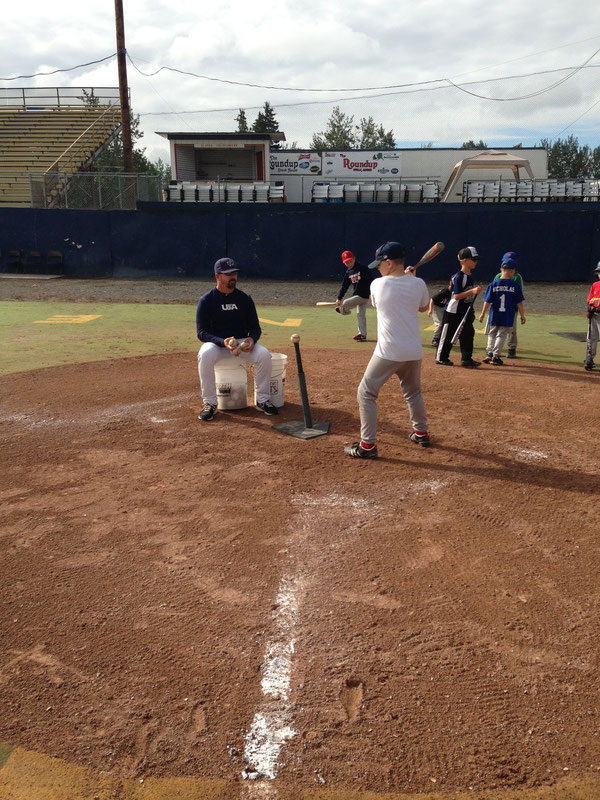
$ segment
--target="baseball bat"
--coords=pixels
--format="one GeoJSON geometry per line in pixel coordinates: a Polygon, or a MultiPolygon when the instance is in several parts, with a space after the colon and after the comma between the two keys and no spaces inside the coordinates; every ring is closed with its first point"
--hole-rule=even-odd
{"type": "Polygon", "coordinates": [[[465,314],[458,326],[451,340],[451,344],[454,345],[458,339],[463,330],[466,323],[468,317],[472,309],[474,313],[473,305],[471,305],[465,314]]]}
{"type": "Polygon", "coordinates": [[[415,270],[420,266],[426,263],[434,258],[438,255],[445,249],[445,245],[443,242],[439,241],[426,251],[426,252],[421,258],[414,266],[415,270]]]}
{"type": "Polygon", "coordinates": [[[594,359],[591,355],[591,348],[592,344],[591,342],[592,334],[592,317],[588,315],[588,328],[586,340],[586,362],[590,362],[594,359]]]}
{"type": "Polygon", "coordinates": [[[335,306],[336,304],[335,302],[323,301],[318,301],[317,303],[316,301],[316,306],[335,306]]]}

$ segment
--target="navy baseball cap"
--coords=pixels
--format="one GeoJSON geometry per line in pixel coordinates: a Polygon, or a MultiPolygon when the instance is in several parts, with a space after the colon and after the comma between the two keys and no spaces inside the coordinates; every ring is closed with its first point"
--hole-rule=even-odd
{"type": "Polygon", "coordinates": [[[510,268],[516,268],[517,264],[517,254],[513,251],[508,251],[502,256],[501,266],[505,266],[507,261],[510,261],[514,264],[510,268]]]}
{"type": "Polygon", "coordinates": [[[217,260],[214,266],[214,270],[215,274],[228,274],[240,271],[239,270],[234,261],[230,258],[225,257],[217,260]]]}
{"type": "Polygon", "coordinates": [[[368,265],[369,270],[378,268],[381,262],[386,259],[396,260],[403,259],[405,255],[405,249],[399,242],[386,242],[377,249],[374,260],[368,265]]]}

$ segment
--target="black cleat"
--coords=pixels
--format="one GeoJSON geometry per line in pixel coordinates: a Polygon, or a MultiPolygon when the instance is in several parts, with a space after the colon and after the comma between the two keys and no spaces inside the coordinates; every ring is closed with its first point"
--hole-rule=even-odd
{"type": "Polygon", "coordinates": [[[344,452],[351,457],[363,459],[376,459],[378,456],[377,446],[367,449],[363,448],[360,442],[356,442],[344,448],[344,452]]]}
{"type": "Polygon", "coordinates": [[[512,359],[517,358],[516,351],[516,349],[514,348],[510,348],[507,353],[507,356],[505,357],[512,359]]]}
{"type": "Polygon", "coordinates": [[[461,366],[467,368],[475,368],[480,366],[481,362],[476,361],[472,359],[465,361],[461,361],[461,366]]]}
{"type": "Polygon", "coordinates": [[[452,366],[453,366],[453,362],[448,359],[443,360],[441,359],[436,359],[435,363],[439,365],[452,366]]]}
{"type": "Polygon", "coordinates": [[[430,438],[428,433],[422,434],[418,434],[414,432],[408,435],[408,437],[411,441],[424,447],[430,447],[430,438]]]}

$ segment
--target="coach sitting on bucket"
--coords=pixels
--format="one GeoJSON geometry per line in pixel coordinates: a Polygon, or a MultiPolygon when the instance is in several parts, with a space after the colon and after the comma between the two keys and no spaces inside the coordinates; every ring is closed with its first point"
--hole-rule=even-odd
{"type": "Polygon", "coordinates": [[[262,334],[254,302],[249,295],[237,289],[238,268],[231,258],[221,258],[214,265],[216,287],[205,294],[199,300],[196,316],[197,338],[204,343],[198,352],[198,369],[204,406],[197,419],[210,422],[217,412],[215,365],[218,360],[239,357],[242,361],[255,364],[256,396],[256,408],[268,415],[278,415],[278,410],[270,400],[271,353],[257,341],[262,334]]]}

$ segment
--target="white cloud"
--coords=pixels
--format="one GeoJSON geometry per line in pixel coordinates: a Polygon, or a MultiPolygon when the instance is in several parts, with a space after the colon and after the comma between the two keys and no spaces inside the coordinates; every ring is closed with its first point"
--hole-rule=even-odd
{"type": "MultiPolygon", "coordinates": [[[[235,81],[281,86],[337,88],[400,84],[450,77],[461,83],[580,64],[600,46],[600,37],[588,39],[597,29],[597,0],[579,0],[575,11],[572,4],[514,0],[491,6],[472,0],[424,0],[391,4],[386,0],[328,0],[281,0],[276,4],[262,0],[222,0],[216,3],[124,0],[127,49],[139,68],[148,73],[163,65],[235,81]]],[[[197,79],[166,71],[146,79],[129,64],[128,73],[134,112],[142,114],[143,144],[151,157],[167,157],[167,146],[154,130],[234,130],[236,111],[146,117],[146,113],[246,107],[250,123],[265,100],[274,104],[282,131],[305,148],[313,133],[324,129],[335,102],[357,119],[370,115],[394,132],[398,141],[417,145],[431,141],[437,146],[459,146],[466,138],[483,138],[490,143],[510,142],[516,129],[523,133],[524,144],[536,144],[543,136],[553,136],[588,109],[599,95],[600,67],[584,71],[550,92],[518,102],[496,102],[473,98],[453,88],[369,99],[346,100],[347,93],[304,93],[237,86],[197,79]],[[291,107],[287,104],[326,99],[330,103],[291,107]]],[[[108,55],[116,50],[112,3],[68,0],[23,0],[5,7],[0,35],[0,76],[5,76],[68,67],[108,55]]],[[[0,85],[5,86],[117,86],[117,69],[115,60],[74,72],[0,85]]],[[[540,89],[560,78],[560,74],[469,86],[480,94],[505,98],[540,89]]],[[[594,146],[599,145],[600,104],[567,131],[594,146]]]]}

